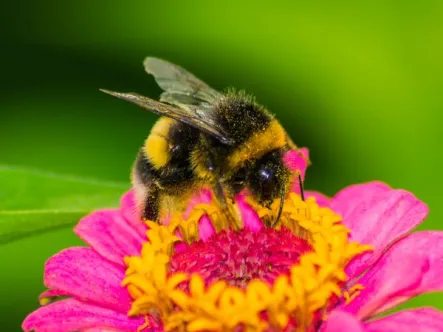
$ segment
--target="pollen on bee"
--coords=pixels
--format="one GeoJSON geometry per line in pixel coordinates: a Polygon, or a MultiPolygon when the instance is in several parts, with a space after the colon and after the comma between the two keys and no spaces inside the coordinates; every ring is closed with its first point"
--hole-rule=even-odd
{"type": "Polygon", "coordinates": [[[286,142],[286,135],[284,130],[278,121],[274,120],[263,130],[254,134],[235,151],[228,157],[227,163],[232,168],[239,168],[246,160],[253,159],[257,159],[268,152],[285,146],[286,142]]]}

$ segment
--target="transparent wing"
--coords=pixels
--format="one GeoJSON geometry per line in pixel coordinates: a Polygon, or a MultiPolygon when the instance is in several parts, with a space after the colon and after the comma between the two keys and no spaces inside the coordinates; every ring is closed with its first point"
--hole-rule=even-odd
{"type": "Polygon", "coordinates": [[[179,108],[174,106],[163,103],[135,93],[122,93],[101,89],[101,91],[116,97],[135,104],[154,113],[175,119],[181,122],[185,123],[211,135],[223,143],[231,145],[234,142],[229,137],[225,130],[216,120],[215,114],[211,107],[203,108],[201,106],[187,105],[183,105],[179,108]]]}
{"type": "Polygon", "coordinates": [[[193,75],[181,67],[164,60],[152,57],[147,57],[144,61],[144,65],[146,72],[153,75],[157,83],[165,92],[161,95],[161,100],[168,98],[168,102],[174,104],[175,99],[173,98],[183,95],[188,97],[187,101],[194,103],[199,102],[213,103],[217,98],[221,97],[221,94],[193,75]]]}

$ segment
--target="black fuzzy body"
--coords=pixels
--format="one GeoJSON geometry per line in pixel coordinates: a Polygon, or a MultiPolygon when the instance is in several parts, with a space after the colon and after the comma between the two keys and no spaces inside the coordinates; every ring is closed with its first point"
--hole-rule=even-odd
{"type": "Polygon", "coordinates": [[[158,221],[162,207],[162,199],[167,196],[184,201],[199,189],[206,187],[211,189],[222,188],[224,196],[231,198],[242,190],[247,189],[254,198],[262,205],[269,206],[272,201],[279,196],[285,184],[288,180],[289,172],[284,165],[282,158],[285,151],[289,149],[288,145],[268,151],[258,158],[254,159],[247,159],[240,167],[232,169],[226,163],[227,158],[254,135],[264,131],[275,119],[265,108],[255,102],[253,98],[242,93],[229,92],[214,105],[217,122],[224,127],[235,144],[229,145],[223,143],[211,136],[181,122],[175,122],[166,133],[162,133],[169,144],[169,162],[161,168],[156,169],[146,154],[146,150],[142,148],[139,153],[134,166],[134,175],[147,189],[142,206],[142,216],[147,219],[158,221]]]}

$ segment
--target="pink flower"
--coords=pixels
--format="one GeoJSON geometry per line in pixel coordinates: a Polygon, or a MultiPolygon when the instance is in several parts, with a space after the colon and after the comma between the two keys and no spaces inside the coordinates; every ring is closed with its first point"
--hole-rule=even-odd
{"type": "MultiPolygon", "coordinates": [[[[98,211],[83,218],[75,228],[75,233],[91,247],[71,247],[50,258],[45,265],[45,285],[49,290],[41,295],[41,302],[45,304],[54,298],[67,297],[41,307],[26,318],[23,324],[24,331],[161,331],[165,329],[184,328],[193,331],[240,327],[250,331],[262,330],[317,331],[328,332],[363,331],[374,332],[406,331],[423,332],[443,330],[443,314],[433,308],[423,308],[403,311],[381,318],[376,316],[421,293],[439,291],[443,288],[443,232],[429,231],[410,233],[427,216],[428,208],[410,193],[402,190],[394,190],[382,183],[374,182],[347,187],[332,198],[313,192],[306,192],[307,201],[292,193],[285,203],[285,210],[279,223],[271,228],[263,225],[273,223],[274,211],[258,208],[244,195],[237,196],[237,206],[242,218],[234,222],[220,215],[208,192],[203,192],[192,201],[184,218],[172,219],[164,226],[148,222],[150,229],[137,217],[132,190],[123,196],[120,208],[98,211]]],[[[289,153],[285,161],[304,175],[306,163],[294,153],[289,153]]]]}

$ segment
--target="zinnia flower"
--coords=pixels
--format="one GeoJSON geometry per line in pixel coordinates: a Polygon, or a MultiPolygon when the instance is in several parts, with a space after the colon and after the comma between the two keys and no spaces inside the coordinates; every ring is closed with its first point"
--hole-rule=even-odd
{"type": "MultiPolygon", "coordinates": [[[[418,332],[443,331],[443,314],[433,308],[425,308],[406,310],[380,318],[382,314],[418,294],[443,290],[443,232],[429,231],[410,233],[428,214],[427,206],[405,190],[394,190],[382,183],[372,182],[347,187],[332,198],[313,192],[307,192],[305,201],[295,192],[296,184],[286,200],[282,215],[278,222],[274,222],[279,201],[270,209],[261,208],[242,193],[236,199],[236,204],[229,207],[240,216],[234,220],[223,215],[209,192],[202,192],[193,199],[184,216],[174,216],[160,224],[139,221],[132,190],[123,196],[120,208],[97,211],[83,218],[75,228],[75,233],[91,247],[69,247],[50,258],[45,265],[44,282],[48,290],[40,296],[42,306],[26,318],[22,326],[25,331],[186,331],[321,331],[325,332],[366,331],[411,331],[418,332]]],[[[285,159],[288,165],[304,174],[306,163],[295,152],[289,152],[285,159]]]]}

